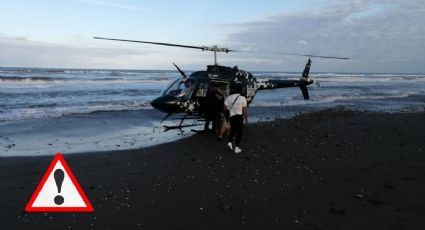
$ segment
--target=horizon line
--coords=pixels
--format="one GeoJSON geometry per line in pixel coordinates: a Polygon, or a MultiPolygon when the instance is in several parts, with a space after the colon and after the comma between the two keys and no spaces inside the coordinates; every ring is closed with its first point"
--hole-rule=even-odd
{"type": "MultiPolygon", "coordinates": [[[[11,69],[41,69],[64,70],[111,70],[134,71],[177,71],[178,73],[178,70],[172,69],[138,69],[132,68],[128,69],[120,68],[77,68],[55,67],[29,67],[7,66],[0,66],[0,71],[4,68],[11,69]]],[[[355,73],[362,74],[398,74],[425,75],[425,72],[421,73],[422,72],[343,72],[321,71],[313,71],[309,73],[324,73],[347,74],[357,74],[355,73]]],[[[301,73],[302,75],[302,71],[293,71],[273,70],[251,70],[247,72],[272,72],[276,73],[280,72],[285,73],[301,73]]],[[[190,72],[201,71],[205,71],[203,70],[185,70],[184,71],[190,72]]]]}

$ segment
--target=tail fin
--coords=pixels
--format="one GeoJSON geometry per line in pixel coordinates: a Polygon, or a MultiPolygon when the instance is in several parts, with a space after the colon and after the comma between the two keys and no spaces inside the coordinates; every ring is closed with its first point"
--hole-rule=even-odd
{"type": "Polygon", "coordinates": [[[310,58],[309,58],[305,66],[305,68],[302,75],[302,78],[307,79],[308,77],[311,65],[312,62],[310,58]]]}
{"type": "Polygon", "coordinates": [[[306,86],[307,85],[301,85],[300,88],[302,92],[304,99],[307,100],[309,99],[309,95],[308,90],[306,86]]]}
{"type": "Polygon", "coordinates": [[[300,79],[301,85],[300,83],[300,88],[302,92],[304,99],[307,100],[309,99],[309,95],[308,90],[306,86],[308,82],[308,77],[310,69],[311,64],[312,62],[310,58],[309,58],[305,66],[304,70],[302,74],[302,78],[300,79]]]}

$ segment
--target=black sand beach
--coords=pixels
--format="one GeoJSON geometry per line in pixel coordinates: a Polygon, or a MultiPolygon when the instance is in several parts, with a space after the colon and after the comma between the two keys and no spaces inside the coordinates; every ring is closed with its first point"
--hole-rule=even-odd
{"type": "Polygon", "coordinates": [[[174,142],[142,149],[96,153],[74,154],[64,156],[95,209],[94,213],[24,213],[24,208],[53,157],[20,157],[0,158],[1,197],[0,222],[2,229],[425,229],[425,113],[373,113],[338,110],[328,110],[265,123],[250,124],[244,133],[242,154],[236,155],[226,150],[224,142],[218,143],[212,135],[201,134],[174,142]]]}

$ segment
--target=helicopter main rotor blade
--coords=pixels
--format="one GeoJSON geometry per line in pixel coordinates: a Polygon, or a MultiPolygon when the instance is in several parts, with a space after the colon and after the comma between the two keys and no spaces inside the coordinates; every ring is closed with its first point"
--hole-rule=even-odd
{"type": "Polygon", "coordinates": [[[138,43],[152,44],[157,45],[169,46],[178,47],[189,48],[205,50],[206,48],[207,47],[197,46],[193,46],[177,44],[167,43],[152,42],[144,41],[133,40],[121,39],[108,38],[100,37],[94,37],[94,39],[110,40],[115,41],[133,42],[138,43]]]}
{"type": "Polygon", "coordinates": [[[301,54],[285,53],[275,53],[278,54],[294,56],[298,56],[311,57],[321,58],[332,59],[349,60],[349,58],[345,57],[328,56],[315,55],[305,54],[301,54]]]}
{"type": "Polygon", "coordinates": [[[350,58],[345,57],[327,56],[318,55],[306,54],[287,53],[279,52],[262,52],[244,51],[237,51],[233,50],[233,52],[238,52],[251,53],[255,53],[272,54],[282,55],[293,56],[299,56],[310,57],[321,58],[332,59],[349,60],[350,58]]]}
{"type": "Polygon", "coordinates": [[[274,54],[283,55],[296,56],[313,57],[317,58],[338,59],[347,60],[350,59],[345,57],[327,56],[318,55],[306,54],[289,53],[277,52],[261,52],[245,51],[241,51],[233,50],[226,48],[220,48],[216,46],[209,47],[205,46],[195,46],[178,44],[168,43],[153,42],[145,41],[134,40],[122,39],[109,38],[99,37],[94,37],[94,39],[110,40],[115,41],[131,42],[158,45],[166,46],[179,47],[186,48],[199,49],[203,51],[225,52],[227,53],[232,52],[254,53],[274,54]]]}

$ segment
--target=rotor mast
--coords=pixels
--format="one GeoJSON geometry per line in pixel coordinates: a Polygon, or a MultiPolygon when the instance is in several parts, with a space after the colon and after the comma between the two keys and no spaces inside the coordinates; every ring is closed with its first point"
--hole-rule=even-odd
{"type": "Polygon", "coordinates": [[[233,51],[227,48],[221,48],[217,47],[217,45],[214,46],[210,47],[203,47],[202,51],[213,51],[214,53],[214,65],[218,65],[217,60],[217,52],[223,52],[227,53],[231,51],[233,51]]]}

